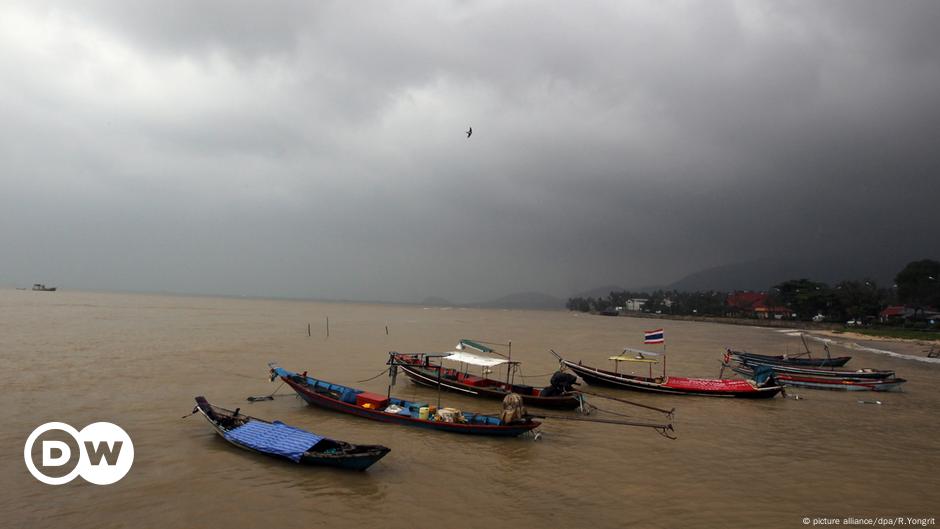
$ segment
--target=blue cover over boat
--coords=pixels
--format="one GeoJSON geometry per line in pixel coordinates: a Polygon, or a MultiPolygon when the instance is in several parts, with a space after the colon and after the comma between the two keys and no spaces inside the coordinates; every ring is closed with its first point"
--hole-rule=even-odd
{"type": "Polygon", "coordinates": [[[251,421],[224,434],[225,438],[235,443],[240,444],[258,451],[288,458],[298,463],[304,453],[319,442],[323,437],[292,427],[278,421],[269,424],[261,421],[251,421]]]}

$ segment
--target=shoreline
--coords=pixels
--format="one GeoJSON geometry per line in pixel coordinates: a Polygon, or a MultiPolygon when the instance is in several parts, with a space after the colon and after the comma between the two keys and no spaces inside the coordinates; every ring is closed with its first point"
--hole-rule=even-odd
{"type": "Polygon", "coordinates": [[[940,358],[931,358],[927,356],[931,348],[940,349],[940,340],[914,339],[867,335],[846,330],[841,324],[809,322],[786,320],[762,320],[706,316],[670,315],[640,313],[636,314],[622,314],[621,316],[643,319],[654,319],[711,323],[760,327],[780,332],[792,331],[794,334],[803,333],[808,337],[819,342],[831,343],[852,349],[890,356],[895,358],[932,363],[940,363],[940,358]],[[891,351],[880,348],[887,344],[891,344],[891,351]]]}
{"type": "Polygon", "coordinates": [[[903,343],[906,344],[928,346],[940,346],[940,339],[913,339],[882,336],[876,336],[853,332],[848,330],[844,331],[830,330],[817,330],[812,332],[834,338],[841,337],[856,341],[889,342],[903,343]]]}
{"type": "Polygon", "coordinates": [[[817,331],[810,331],[807,335],[810,339],[824,343],[829,343],[850,349],[887,356],[898,359],[914,361],[932,364],[940,364],[940,358],[927,356],[930,350],[936,350],[939,342],[886,337],[872,337],[856,333],[847,332],[817,331]]]}
{"type": "Polygon", "coordinates": [[[625,317],[643,319],[655,319],[679,321],[688,321],[771,328],[788,329],[800,328],[809,331],[835,331],[845,328],[840,324],[797,321],[791,320],[771,320],[710,316],[659,314],[641,313],[625,313],[615,317],[625,317]]]}

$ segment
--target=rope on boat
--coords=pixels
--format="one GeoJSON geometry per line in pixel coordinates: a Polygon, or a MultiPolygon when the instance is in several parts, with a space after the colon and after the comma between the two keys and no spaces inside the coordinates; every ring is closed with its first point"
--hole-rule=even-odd
{"type": "MultiPolygon", "coordinates": [[[[633,418],[634,416],[605,409],[600,408],[592,404],[588,403],[584,403],[584,406],[589,409],[584,414],[589,416],[592,411],[596,411],[601,413],[605,413],[622,417],[629,418],[633,418]]],[[[668,417],[674,421],[675,421],[675,417],[671,415],[668,417]]]]}
{"type": "MultiPolygon", "coordinates": [[[[284,385],[283,381],[275,390],[275,391],[268,395],[260,396],[250,396],[246,398],[247,401],[252,402],[273,400],[276,395],[278,390],[284,385]]],[[[284,396],[285,394],[280,395],[284,396]]]]}
{"type": "Polygon", "coordinates": [[[376,375],[372,377],[363,380],[359,380],[355,382],[357,383],[361,383],[370,381],[388,373],[390,369],[386,368],[385,368],[376,375]]]}
{"type": "Polygon", "coordinates": [[[520,369],[519,377],[524,379],[529,378],[539,378],[552,375],[558,371],[554,371],[549,373],[534,375],[523,375],[520,369]]]}
{"type": "Polygon", "coordinates": [[[628,421],[609,419],[589,418],[568,416],[552,415],[531,415],[530,413],[529,417],[545,419],[551,419],[601,423],[652,428],[665,437],[675,440],[676,436],[670,433],[675,431],[671,423],[664,424],[641,421],[628,421]]]}
{"type": "Polygon", "coordinates": [[[607,413],[612,415],[616,415],[621,417],[630,418],[635,417],[630,415],[600,408],[592,404],[588,403],[584,403],[584,407],[589,409],[585,415],[590,415],[591,411],[595,411],[603,413],[607,413]]]}
{"type": "Polygon", "coordinates": [[[598,393],[587,391],[580,389],[581,393],[611,400],[644,408],[659,412],[665,414],[668,418],[673,418],[675,410],[675,408],[668,410],[632,401],[598,393]]]}

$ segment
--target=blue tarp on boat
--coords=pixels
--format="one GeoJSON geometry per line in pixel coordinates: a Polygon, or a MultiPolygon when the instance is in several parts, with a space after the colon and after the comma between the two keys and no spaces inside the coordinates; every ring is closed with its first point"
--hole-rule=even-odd
{"type": "Polygon", "coordinates": [[[759,385],[763,384],[774,375],[774,369],[772,366],[758,365],[754,367],[753,381],[759,385]]]}
{"type": "Polygon", "coordinates": [[[303,454],[324,438],[277,421],[272,424],[257,421],[251,421],[224,434],[225,438],[229,440],[261,452],[286,457],[298,463],[303,454]]]}

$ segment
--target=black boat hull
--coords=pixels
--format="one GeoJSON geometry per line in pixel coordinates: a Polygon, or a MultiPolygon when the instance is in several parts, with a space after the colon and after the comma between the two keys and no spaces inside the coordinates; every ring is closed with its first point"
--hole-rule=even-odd
{"type": "MultiPolygon", "coordinates": [[[[457,381],[441,378],[440,383],[440,388],[447,391],[469,396],[503,400],[510,392],[486,387],[478,387],[461,383],[457,381]]],[[[575,409],[581,405],[580,394],[572,394],[553,397],[544,397],[515,393],[521,396],[525,405],[550,409],[575,409]]],[[[397,364],[414,383],[434,389],[438,388],[438,379],[435,374],[428,370],[401,364],[397,364]]]]}
{"type": "Polygon", "coordinates": [[[895,377],[895,372],[888,370],[859,370],[855,371],[828,369],[822,368],[813,368],[767,364],[751,360],[747,360],[739,363],[744,366],[752,370],[756,367],[761,366],[771,367],[775,373],[782,373],[798,375],[846,379],[864,379],[869,380],[882,379],[886,379],[895,377]]]}
{"type": "Polygon", "coordinates": [[[812,358],[788,358],[781,355],[772,356],[768,355],[762,355],[751,353],[733,351],[729,354],[734,358],[742,360],[750,360],[764,364],[803,367],[843,367],[852,357],[812,358]]]}

